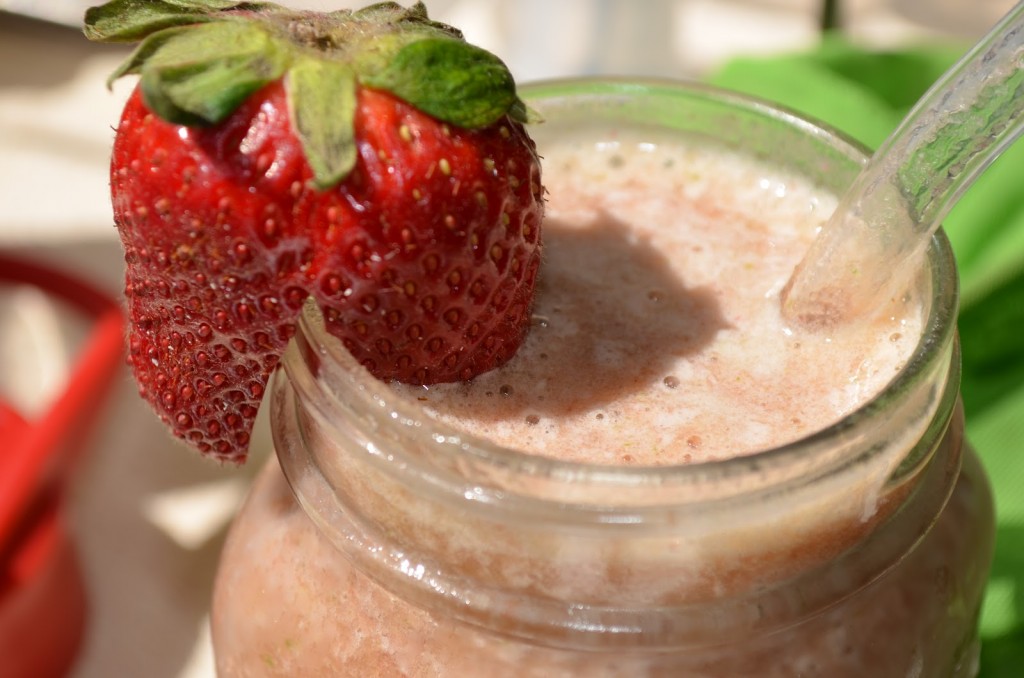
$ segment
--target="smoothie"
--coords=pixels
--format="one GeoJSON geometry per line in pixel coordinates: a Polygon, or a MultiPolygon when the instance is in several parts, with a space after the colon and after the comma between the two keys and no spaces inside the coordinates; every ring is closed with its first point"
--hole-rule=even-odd
{"type": "Polygon", "coordinates": [[[531,335],[513,363],[466,383],[401,389],[443,421],[503,445],[570,461],[601,464],[667,465],[722,459],[776,447],[826,427],[870,399],[901,369],[917,345],[923,320],[921,300],[909,296],[883,304],[874,318],[829,333],[792,326],[781,317],[778,295],[819,227],[835,207],[835,197],[802,178],[738,153],[648,130],[560,130],[556,141],[543,126],[536,133],[543,153],[548,200],[545,227],[545,259],[531,335]]]}
{"type": "MultiPolygon", "coordinates": [[[[976,671],[975,622],[991,546],[992,515],[984,477],[962,439],[951,321],[935,305],[955,305],[955,295],[924,273],[907,294],[880,304],[877,313],[848,329],[821,332],[788,325],[779,314],[778,292],[835,202],[824,165],[807,174],[775,164],[772,154],[654,124],[562,118],[558,103],[535,132],[548,190],[544,259],[532,333],[512,362],[467,384],[413,388],[373,383],[308,316],[275,384],[273,404],[277,458],[263,471],[226,545],[214,600],[214,641],[221,678],[237,676],[611,676],[967,678],[976,671]]],[[[743,125],[718,111],[724,125],[743,125]]]]}

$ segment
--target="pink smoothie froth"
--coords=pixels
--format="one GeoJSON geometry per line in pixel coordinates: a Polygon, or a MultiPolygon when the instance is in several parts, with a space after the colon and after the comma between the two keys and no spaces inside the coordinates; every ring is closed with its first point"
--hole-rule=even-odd
{"type": "Polygon", "coordinates": [[[835,196],[819,191],[804,178],[784,175],[749,158],[635,133],[596,143],[583,135],[543,147],[548,198],[544,259],[532,332],[514,361],[471,382],[401,390],[417,398],[439,419],[505,446],[565,460],[606,464],[667,465],[744,455],[791,442],[839,420],[883,388],[911,355],[921,330],[922,310],[917,300],[886,300],[875,316],[836,332],[807,331],[784,322],[777,295],[835,203],[835,196]]]}

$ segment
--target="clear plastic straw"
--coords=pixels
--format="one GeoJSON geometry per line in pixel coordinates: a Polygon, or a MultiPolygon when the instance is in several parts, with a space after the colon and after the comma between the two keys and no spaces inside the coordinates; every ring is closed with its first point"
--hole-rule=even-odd
{"type": "Polygon", "coordinates": [[[807,325],[831,326],[866,316],[890,298],[902,294],[921,262],[925,248],[944,217],[974,180],[1024,131],[1024,2],[1019,3],[924,95],[892,135],[880,147],[841,199],[838,207],[795,270],[782,294],[782,311],[789,320],[807,325]]]}

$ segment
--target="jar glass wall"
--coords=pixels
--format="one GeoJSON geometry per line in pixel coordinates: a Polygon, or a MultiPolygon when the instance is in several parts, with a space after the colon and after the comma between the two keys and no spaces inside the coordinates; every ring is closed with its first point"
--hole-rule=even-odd
{"type": "MultiPolygon", "coordinates": [[[[504,448],[427,417],[420,404],[371,379],[323,329],[313,310],[305,314],[274,383],[271,406],[276,454],[255,485],[225,547],[214,600],[214,642],[220,676],[661,676],[972,676],[977,662],[976,619],[990,558],[993,520],[986,480],[963,438],[955,325],[957,297],[955,268],[947,242],[938,235],[916,285],[926,307],[923,335],[907,364],[880,394],[826,429],[784,446],[737,458],[669,466],[611,466],[570,462],[504,448]]],[[[828,130],[755,101],[696,85],[574,80],[525,87],[522,94],[545,121],[535,132],[540,153],[557,134],[595,124],[657,129],[736,149],[841,192],[864,161],[864,152],[828,130]]]]}

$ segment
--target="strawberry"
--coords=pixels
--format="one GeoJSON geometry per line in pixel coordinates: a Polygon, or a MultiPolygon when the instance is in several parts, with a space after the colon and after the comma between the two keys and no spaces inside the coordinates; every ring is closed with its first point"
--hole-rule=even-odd
{"type": "Polygon", "coordinates": [[[328,328],[376,378],[424,384],[470,379],[503,363],[515,353],[527,330],[541,248],[542,192],[539,161],[524,125],[528,117],[508,70],[496,57],[465,42],[455,29],[429,20],[422,3],[408,9],[386,2],[360,10],[323,13],[289,10],[269,3],[214,0],[116,0],[86,12],[86,35],[101,41],[142,41],[132,56],[111,76],[139,75],[116,132],[111,163],[111,190],[115,221],[125,250],[130,364],[141,393],[176,435],[219,460],[245,461],[253,421],[268,382],[307,298],[318,303],[328,328]]]}

